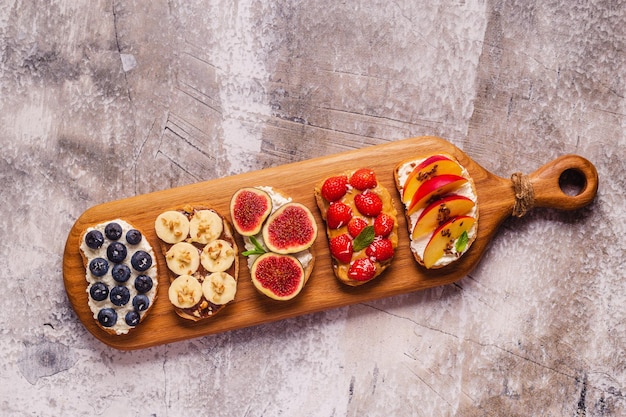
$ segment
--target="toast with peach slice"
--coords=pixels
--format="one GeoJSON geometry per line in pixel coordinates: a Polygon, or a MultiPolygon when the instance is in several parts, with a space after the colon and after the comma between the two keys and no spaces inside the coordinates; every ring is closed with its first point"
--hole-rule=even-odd
{"type": "Polygon", "coordinates": [[[478,226],[478,211],[477,194],[473,181],[468,172],[453,156],[446,154],[433,154],[406,160],[398,164],[394,170],[395,184],[405,208],[405,213],[410,239],[410,247],[416,261],[428,269],[442,268],[458,259],[469,249],[477,234],[478,226]]]}

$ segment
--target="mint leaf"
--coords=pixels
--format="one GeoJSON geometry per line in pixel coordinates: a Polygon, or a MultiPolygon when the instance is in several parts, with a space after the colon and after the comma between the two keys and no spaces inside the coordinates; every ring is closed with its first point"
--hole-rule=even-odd
{"type": "Polygon", "coordinates": [[[242,255],[246,256],[255,255],[260,255],[266,252],[266,251],[260,244],[253,236],[250,236],[250,240],[253,244],[255,247],[255,249],[242,252],[242,255]]]}
{"type": "Polygon", "coordinates": [[[375,234],[374,227],[370,225],[365,227],[353,241],[353,249],[355,253],[365,248],[371,244],[374,240],[375,234]]]}
{"type": "Polygon", "coordinates": [[[457,253],[461,253],[466,247],[468,243],[468,235],[466,231],[465,230],[457,240],[455,244],[455,248],[457,253]]]}

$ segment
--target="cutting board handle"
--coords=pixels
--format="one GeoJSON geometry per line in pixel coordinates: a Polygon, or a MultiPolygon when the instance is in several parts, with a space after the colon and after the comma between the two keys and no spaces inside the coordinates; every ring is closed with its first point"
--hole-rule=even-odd
{"type": "Polygon", "coordinates": [[[569,154],[560,157],[544,165],[528,176],[534,195],[534,207],[540,207],[553,208],[563,210],[573,210],[581,208],[591,203],[597,193],[598,183],[598,175],[595,166],[589,161],[581,156],[569,154]]]}

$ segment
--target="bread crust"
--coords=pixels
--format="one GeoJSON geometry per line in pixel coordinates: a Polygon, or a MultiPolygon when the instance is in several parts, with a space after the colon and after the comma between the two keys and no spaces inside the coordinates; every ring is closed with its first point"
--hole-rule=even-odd
{"type": "MultiPolygon", "coordinates": [[[[182,207],[175,208],[170,210],[182,212],[189,219],[193,218],[193,216],[197,211],[208,210],[215,212],[221,219],[223,224],[223,230],[219,238],[229,242],[232,246],[235,253],[234,261],[230,268],[226,271],[238,282],[239,268],[239,249],[233,234],[233,228],[229,221],[219,212],[215,209],[203,204],[196,205],[186,205],[182,207]]],[[[214,304],[207,300],[203,295],[198,303],[194,306],[190,308],[181,308],[171,304],[176,314],[182,318],[193,321],[198,321],[208,319],[214,317],[226,307],[230,303],[219,305],[214,304]]],[[[191,275],[201,283],[203,279],[210,274],[201,264],[196,272],[191,275]]],[[[163,257],[173,245],[165,242],[159,238],[163,257]]],[[[170,284],[179,276],[166,267],[170,284]]],[[[189,242],[201,253],[205,245],[195,242],[189,242]]],[[[190,239],[188,235],[186,241],[190,239]]]]}
{"type": "MultiPolygon", "coordinates": [[[[81,246],[84,241],[86,235],[91,229],[103,224],[107,224],[111,222],[119,221],[123,221],[132,227],[136,229],[135,227],[127,221],[122,219],[113,219],[108,221],[88,225],[81,233],[79,239],[79,252],[84,267],[87,271],[89,267],[89,261],[86,255],[80,246],[81,246]]],[[[136,328],[146,319],[153,307],[158,297],[158,293],[155,289],[153,296],[150,300],[150,304],[148,308],[140,314],[140,322],[135,326],[130,328],[129,331],[130,331],[136,328]]],[[[114,327],[106,327],[100,324],[100,323],[96,317],[93,318],[97,326],[105,332],[111,335],[117,336],[122,335],[117,333],[114,327]]],[[[153,279],[155,287],[158,286],[158,267],[156,264],[156,259],[153,259],[153,265],[156,270],[155,275],[153,279]]],[[[147,240],[146,241],[152,252],[152,257],[156,256],[154,250],[147,240]]],[[[91,284],[86,280],[88,285],[86,290],[88,291],[91,284]]],[[[142,231],[143,239],[146,239],[144,235],[142,231]]],[[[89,293],[86,297],[90,298],[89,293]]]]}
{"type": "MultiPolygon", "coordinates": [[[[393,257],[384,261],[376,261],[376,272],[373,278],[366,281],[361,281],[350,278],[347,272],[347,268],[338,261],[335,257],[331,256],[333,271],[337,279],[344,284],[351,286],[360,286],[375,279],[383,273],[392,263],[393,257]]],[[[397,228],[398,226],[397,217],[397,212],[390,194],[388,190],[377,181],[377,186],[371,190],[378,194],[382,194],[381,198],[388,203],[383,205],[383,211],[394,218],[394,223],[393,229],[389,237],[395,252],[398,242],[397,228]]],[[[321,191],[322,187],[325,181],[332,177],[344,175],[349,179],[356,170],[349,170],[324,178],[316,184],[314,191],[315,199],[323,220],[326,222],[328,208],[330,207],[330,203],[323,198],[321,191]]],[[[326,232],[329,242],[331,237],[335,232],[326,226],[326,232]]]]}
{"type": "MultiPolygon", "coordinates": [[[[398,163],[395,167],[393,173],[395,185],[401,199],[404,187],[400,180],[400,170],[407,164],[412,164],[417,167],[417,162],[434,155],[442,155],[454,161],[464,169],[465,169],[455,157],[449,154],[441,152],[407,159],[406,159],[398,163]]],[[[412,225],[411,218],[406,207],[403,202],[404,209],[403,211],[406,221],[410,242],[413,242],[413,231],[414,225],[412,225]]],[[[411,252],[416,262],[420,265],[425,267],[424,261],[418,252],[411,247],[411,252]]],[[[477,197],[475,185],[471,177],[468,175],[464,175],[470,185],[473,195],[477,197]]],[[[429,269],[440,269],[452,263],[460,258],[461,257],[454,259],[449,262],[433,266],[429,269]]],[[[476,238],[477,232],[468,238],[467,248],[469,248],[476,238]]],[[[475,211],[476,226],[478,223],[479,211],[475,211]]]]}

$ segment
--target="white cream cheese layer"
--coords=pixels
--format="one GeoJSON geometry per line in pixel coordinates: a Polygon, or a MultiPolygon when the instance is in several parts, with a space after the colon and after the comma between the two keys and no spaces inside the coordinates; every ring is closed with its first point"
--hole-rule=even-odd
{"type": "MultiPolygon", "coordinates": [[[[476,218],[478,209],[477,196],[474,191],[471,182],[471,178],[467,170],[462,165],[462,176],[470,181],[465,184],[453,193],[468,198],[474,202],[474,208],[466,215],[476,218]]],[[[427,158],[423,158],[406,162],[399,167],[398,172],[398,181],[401,186],[400,194],[402,194],[406,182],[413,169],[427,158]]],[[[432,237],[432,232],[417,239],[411,238],[410,249],[422,259],[427,245],[432,237]]],[[[460,254],[453,246],[451,253],[447,253],[434,264],[434,268],[446,265],[459,258],[469,248],[469,244],[460,254]]],[[[411,214],[409,219],[410,223],[409,234],[411,237],[417,221],[424,209],[422,208],[411,214]]],[[[473,226],[468,232],[468,237],[471,242],[477,233],[478,222],[475,222],[473,226]]],[[[408,209],[408,203],[404,206],[408,209]]]]}

